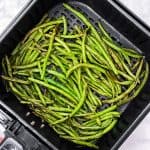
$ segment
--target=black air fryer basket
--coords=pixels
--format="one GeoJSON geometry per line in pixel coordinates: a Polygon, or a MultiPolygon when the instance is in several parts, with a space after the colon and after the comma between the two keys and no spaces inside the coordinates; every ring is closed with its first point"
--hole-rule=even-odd
{"type": "MultiPolygon", "coordinates": [[[[143,54],[150,65],[150,31],[147,26],[134,16],[126,9],[117,2],[112,0],[85,0],[75,1],[70,0],[69,3],[79,10],[83,12],[88,16],[90,21],[96,26],[95,21],[100,20],[103,25],[110,34],[112,38],[121,44],[127,47],[133,48],[143,54]]],[[[66,13],[62,6],[62,2],[68,2],[68,0],[63,1],[59,0],[32,0],[29,4],[16,18],[5,31],[0,38],[0,59],[1,61],[5,54],[9,54],[24,37],[28,31],[32,29],[40,20],[45,13],[48,12],[50,17],[64,15],[68,17],[70,21],[70,25],[73,25],[77,23],[82,24],[81,22],[70,15],[66,13]]],[[[5,89],[1,80],[0,81],[0,108],[3,107],[10,111],[14,116],[18,119],[32,132],[48,146],[49,146],[49,149],[68,150],[88,150],[89,148],[82,148],[77,145],[60,138],[48,125],[43,126],[40,118],[36,117],[30,112],[29,108],[24,105],[20,104],[16,97],[11,93],[6,93],[5,89]],[[35,124],[31,125],[34,120],[35,124]]],[[[150,85],[150,77],[143,89],[137,97],[131,102],[127,105],[122,108],[123,113],[119,121],[113,130],[101,138],[98,142],[99,147],[103,150],[117,149],[123,142],[131,133],[148,112],[150,108],[150,91],[149,93],[150,85]]],[[[2,73],[2,69],[0,66],[0,70],[2,73]]]]}

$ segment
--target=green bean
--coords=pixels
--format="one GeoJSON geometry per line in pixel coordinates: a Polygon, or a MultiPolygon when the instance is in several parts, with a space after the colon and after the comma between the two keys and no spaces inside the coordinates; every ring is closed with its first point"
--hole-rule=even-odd
{"type": "Polygon", "coordinates": [[[116,96],[117,96],[122,93],[122,87],[118,84],[116,84],[115,88],[116,92],[116,96]]]}
{"type": "Polygon", "coordinates": [[[34,84],[35,88],[38,94],[40,99],[45,106],[46,104],[45,99],[44,98],[39,87],[35,82],[34,84]]]}
{"type": "Polygon", "coordinates": [[[64,56],[68,57],[66,56],[72,57],[73,55],[74,57],[73,52],[70,52],[66,51],[66,49],[58,47],[57,45],[55,48],[58,52],[58,55],[64,56]]]}
{"type": "Polygon", "coordinates": [[[31,68],[37,66],[39,61],[36,61],[36,62],[26,65],[15,66],[17,65],[11,67],[14,69],[24,69],[31,68]]]}
{"type": "Polygon", "coordinates": [[[15,64],[18,65],[20,64],[20,60],[18,56],[15,61],[15,64]]]}
{"type": "Polygon", "coordinates": [[[50,38],[49,46],[46,57],[44,61],[43,68],[42,72],[41,79],[44,79],[45,74],[46,70],[46,68],[49,56],[50,56],[53,46],[53,42],[55,37],[56,32],[55,28],[50,38]]]}
{"type": "Polygon", "coordinates": [[[98,105],[97,101],[96,101],[94,96],[93,95],[93,94],[90,89],[89,87],[88,90],[89,94],[86,96],[88,96],[88,100],[89,100],[91,104],[97,106],[98,105]]]}
{"type": "Polygon", "coordinates": [[[82,20],[85,24],[86,26],[87,24],[87,27],[91,28],[92,31],[98,40],[100,40],[100,39],[99,35],[94,27],[85,16],[84,18],[84,14],[83,16],[82,13],[79,12],[67,4],[65,3],[62,5],[67,9],[73,13],[82,20]]]}
{"type": "Polygon", "coordinates": [[[66,35],[67,33],[67,21],[65,16],[62,16],[64,26],[63,35],[66,35]]]}
{"type": "Polygon", "coordinates": [[[90,147],[95,149],[99,149],[97,145],[96,147],[96,145],[91,143],[78,140],[73,140],[73,142],[81,145],[90,147]]]}
{"type": "Polygon", "coordinates": [[[22,49],[21,51],[20,49],[20,53],[22,53],[25,49],[26,51],[27,47],[32,47],[30,46],[34,43],[33,39],[27,39],[29,40],[24,43],[23,42],[22,40],[22,47],[21,45],[22,49]]]}
{"type": "Polygon", "coordinates": [[[103,128],[100,126],[93,126],[95,125],[89,127],[87,126],[83,127],[85,126],[76,126],[79,128],[83,130],[90,131],[98,131],[103,128]]]}
{"type": "Polygon", "coordinates": [[[22,63],[24,64],[28,64],[30,60],[32,57],[29,57],[33,54],[32,53],[34,54],[36,52],[33,51],[34,47],[34,43],[31,48],[30,46],[30,50],[29,48],[28,51],[26,53],[26,55],[25,55],[22,63]],[[29,60],[29,58],[30,58],[30,59],[29,60]]]}
{"type": "Polygon", "coordinates": [[[12,69],[10,63],[10,62],[7,56],[5,56],[5,58],[7,66],[8,71],[7,72],[10,77],[12,77],[12,69]]]}
{"type": "MultiPolygon", "coordinates": [[[[84,141],[88,140],[97,139],[102,137],[104,133],[105,132],[101,131],[96,134],[95,135],[83,136],[74,137],[64,136],[63,137],[73,140],[79,140],[84,141]]],[[[112,125],[114,125],[113,123],[112,125]]],[[[107,128],[108,128],[108,127],[107,126],[107,128]]],[[[106,130],[105,131],[106,133],[106,130]]]]}
{"type": "MultiPolygon", "coordinates": [[[[38,72],[40,72],[40,76],[42,76],[42,70],[41,65],[39,60],[37,67],[38,65],[38,72]]],[[[32,71],[33,73],[33,70],[32,71]]]]}
{"type": "Polygon", "coordinates": [[[18,95],[22,97],[20,98],[26,99],[26,96],[14,87],[13,83],[11,82],[9,82],[9,85],[12,91],[18,95]]]}
{"type": "Polygon", "coordinates": [[[40,21],[37,25],[38,26],[44,23],[45,22],[47,22],[49,20],[48,15],[49,14],[44,14],[44,15],[40,21]]]}
{"type": "Polygon", "coordinates": [[[68,115],[67,117],[64,117],[52,123],[53,126],[57,124],[58,124],[62,123],[68,119],[68,115]]]}
{"type": "Polygon", "coordinates": [[[103,82],[104,80],[104,84],[107,84],[107,86],[110,86],[111,88],[112,97],[115,97],[115,93],[116,95],[115,90],[115,86],[114,82],[107,77],[107,79],[109,83],[108,84],[107,83],[107,82],[104,78],[103,82]]]}
{"type": "Polygon", "coordinates": [[[45,23],[40,25],[35,28],[33,29],[35,30],[39,30],[37,29],[43,28],[48,26],[55,25],[63,23],[62,17],[61,19],[56,20],[48,22],[45,23]]]}
{"type": "Polygon", "coordinates": [[[134,81],[125,92],[118,96],[118,97],[107,100],[104,100],[103,103],[113,103],[119,101],[121,99],[129,93],[136,87],[136,83],[134,81]]]}
{"type": "MultiPolygon", "coordinates": [[[[112,119],[107,119],[109,120],[102,121],[100,126],[99,127],[99,128],[97,127],[95,127],[99,129],[98,130],[103,129],[110,125],[112,121],[112,119]]],[[[88,124],[85,124],[87,127],[89,127],[89,131],[91,129],[92,131],[92,127],[93,127],[93,131],[96,130],[93,126],[96,125],[95,121],[94,123],[93,120],[91,120],[92,122],[88,124]],[[91,125],[91,123],[92,123],[92,124],[91,125]],[[87,126],[87,125],[88,125],[88,126],[87,126]]],[[[86,129],[85,127],[84,129],[86,129]]],[[[84,126],[84,125],[83,124],[83,126],[84,126]]],[[[87,128],[87,129],[88,129],[88,128],[87,128]]]]}
{"type": "Polygon", "coordinates": [[[51,124],[52,122],[56,120],[56,118],[51,115],[49,117],[48,114],[45,114],[43,117],[42,113],[44,112],[38,109],[35,109],[35,115],[39,114],[37,115],[40,116],[40,117],[45,119],[47,122],[51,124]]]}
{"type": "Polygon", "coordinates": [[[46,104],[54,104],[54,101],[47,97],[48,96],[43,95],[43,96],[45,100],[46,104]]]}
{"type": "Polygon", "coordinates": [[[37,33],[37,28],[35,28],[33,29],[27,33],[25,37],[21,43],[22,44],[23,43],[27,43],[33,39],[37,33]]]}
{"type": "Polygon", "coordinates": [[[82,92],[81,77],[81,69],[79,68],[77,72],[77,82],[79,90],[80,95],[82,92]]]}
{"type": "Polygon", "coordinates": [[[48,84],[42,81],[29,77],[29,79],[28,77],[29,81],[36,83],[48,88],[49,89],[56,91],[60,93],[71,100],[72,102],[76,103],[76,100],[74,99],[68,94],[62,90],[54,86],[48,84]]]}
{"type": "Polygon", "coordinates": [[[33,44],[33,40],[36,35],[37,35],[38,31],[37,30],[34,32],[30,31],[30,32],[28,32],[24,39],[23,39],[21,43],[25,45],[23,45],[23,50],[27,48],[28,47],[29,47],[33,44]],[[31,32],[32,32],[31,36],[30,33],[31,32]]]}
{"type": "Polygon", "coordinates": [[[108,119],[113,119],[115,117],[119,118],[120,116],[120,114],[116,114],[116,115],[111,114],[106,116],[105,115],[102,119],[101,117],[101,121],[110,120],[108,119]]]}
{"type": "Polygon", "coordinates": [[[97,131],[87,131],[79,130],[80,134],[84,136],[85,135],[93,135],[97,133],[97,131]]]}
{"type": "Polygon", "coordinates": [[[110,57],[108,54],[109,53],[105,51],[107,50],[103,49],[103,48],[97,40],[92,37],[91,37],[93,41],[94,39],[94,41],[98,47],[100,52],[102,53],[105,58],[108,62],[115,74],[118,74],[118,72],[110,57]]]}
{"type": "Polygon", "coordinates": [[[106,86],[106,84],[100,81],[96,80],[98,84],[98,85],[96,86],[101,87],[102,90],[107,93],[111,93],[111,90],[109,86],[106,86]]]}
{"type": "MultiPolygon", "coordinates": [[[[92,120],[87,120],[86,122],[82,123],[82,126],[89,126],[96,125],[97,124],[95,119],[90,119],[92,120]]],[[[91,114],[91,113],[90,112],[90,114],[91,114]]]]}
{"type": "MultiPolygon", "coordinates": [[[[86,49],[85,42],[87,34],[86,32],[88,31],[86,30],[83,36],[82,45],[81,44],[82,48],[82,55],[83,59],[82,57],[84,63],[88,62],[86,60],[86,51],[85,53],[86,49]]],[[[86,68],[86,71],[89,76],[92,80],[95,80],[94,76],[92,75],[88,68],[86,68]]]]}
{"type": "Polygon", "coordinates": [[[65,68],[58,58],[54,55],[51,56],[56,63],[61,69],[64,73],[66,73],[66,69],[65,68]]]}
{"type": "Polygon", "coordinates": [[[99,63],[94,59],[93,58],[91,54],[87,51],[86,52],[87,58],[91,64],[91,62],[92,62],[97,65],[99,65],[99,63]]]}
{"type": "Polygon", "coordinates": [[[93,95],[94,97],[97,101],[98,105],[96,106],[102,106],[102,101],[101,103],[100,97],[99,97],[95,95],[93,95]]]}
{"type": "Polygon", "coordinates": [[[145,74],[145,69],[141,74],[139,78],[139,80],[143,79],[143,78],[145,74]]]}
{"type": "MultiPolygon", "coordinates": [[[[49,114],[57,118],[57,119],[61,119],[63,117],[56,112],[52,111],[49,109],[45,109],[41,111],[46,112],[44,113],[49,114]]],[[[42,107],[40,108],[42,109],[42,107]]]]}
{"type": "Polygon", "coordinates": [[[40,40],[43,34],[43,32],[39,29],[37,33],[34,38],[34,41],[37,42],[40,40]]]}
{"type": "Polygon", "coordinates": [[[129,57],[130,56],[128,56],[124,54],[122,54],[124,58],[130,67],[131,65],[131,61],[129,57]]]}
{"type": "Polygon", "coordinates": [[[53,110],[59,112],[64,112],[68,113],[72,111],[71,109],[67,108],[55,107],[51,107],[51,106],[47,109],[53,110]]]}
{"type": "Polygon", "coordinates": [[[47,52],[47,50],[37,43],[35,43],[35,47],[37,51],[37,48],[40,54],[41,50],[43,52],[47,52]]]}
{"type": "Polygon", "coordinates": [[[57,100],[58,98],[59,102],[61,101],[64,106],[65,104],[73,108],[76,106],[71,102],[65,98],[64,98],[61,96],[59,96],[55,94],[57,96],[55,96],[57,100]]]}
{"type": "Polygon", "coordinates": [[[30,63],[32,63],[36,60],[40,53],[38,51],[34,51],[30,56],[28,59],[29,61],[30,59],[30,63]]]}
{"type": "Polygon", "coordinates": [[[30,82],[28,81],[23,80],[15,78],[12,78],[7,76],[1,75],[2,78],[9,81],[14,82],[20,83],[23,84],[30,84],[30,82]]]}
{"type": "Polygon", "coordinates": [[[117,46],[113,43],[109,41],[105,38],[104,37],[102,38],[105,43],[112,48],[117,51],[125,54],[132,57],[137,58],[141,58],[141,55],[134,53],[129,52],[131,51],[126,51],[121,48],[117,46]]]}
{"type": "MultiPolygon", "coordinates": [[[[27,63],[24,61],[26,57],[27,49],[21,51],[23,51],[22,54],[20,54],[20,57],[22,57],[20,58],[20,63],[18,65],[20,65],[23,64],[24,66],[27,63]]],[[[16,64],[17,65],[17,64],[16,64]]]]}
{"type": "Polygon", "coordinates": [[[140,92],[144,86],[148,78],[149,74],[149,66],[147,62],[146,64],[146,70],[145,75],[143,80],[136,91],[134,93],[132,96],[117,103],[117,107],[118,106],[122,105],[134,99],[140,92]]]}
{"type": "Polygon", "coordinates": [[[2,60],[2,68],[5,75],[8,75],[5,62],[6,62],[6,59],[4,57],[2,60]]]}
{"type": "Polygon", "coordinates": [[[88,84],[84,83],[85,84],[83,88],[83,92],[81,98],[79,102],[73,111],[71,112],[70,117],[73,117],[79,110],[82,106],[84,102],[86,99],[86,93],[87,85],[88,84]]]}
{"type": "Polygon", "coordinates": [[[109,35],[105,30],[101,23],[98,23],[98,26],[103,35],[109,39],[111,41],[112,41],[111,37],[109,35]]]}
{"type": "Polygon", "coordinates": [[[96,108],[93,108],[89,101],[85,101],[86,104],[89,109],[89,111],[93,112],[96,108]]]}
{"type": "Polygon", "coordinates": [[[112,116],[116,117],[120,116],[120,112],[114,111],[110,111],[112,112],[109,112],[101,116],[101,118],[106,117],[104,116],[114,115],[112,116]]]}
{"type": "MultiPolygon", "coordinates": [[[[78,88],[73,79],[72,79],[68,81],[68,87],[70,87],[73,91],[74,89],[74,91],[78,98],[80,98],[81,93],[79,92],[82,92],[78,90],[78,88]]],[[[80,86],[82,86],[81,83],[80,86]]],[[[81,88],[81,90],[82,90],[82,89],[81,88]]]]}
{"type": "Polygon", "coordinates": [[[103,91],[101,92],[107,93],[111,98],[112,94],[111,96],[111,91],[108,86],[106,86],[101,80],[100,82],[97,78],[95,81],[90,81],[90,78],[89,80],[86,76],[85,79],[87,79],[89,84],[90,85],[94,88],[97,88],[95,89],[99,88],[99,89],[103,91]]]}
{"type": "Polygon", "coordinates": [[[144,62],[143,58],[140,63],[139,67],[136,73],[136,78],[138,81],[138,78],[141,72],[143,65],[143,60],[144,62]]]}
{"type": "MultiPolygon", "coordinates": [[[[30,69],[25,69],[27,70],[19,70],[13,71],[13,75],[20,75],[29,76],[30,75],[29,71],[30,73],[31,71],[30,69]]],[[[32,71],[33,72],[39,72],[39,69],[32,69],[32,71]]]]}
{"type": "Polygon", "coordinates": [[[120,60],[118,56],[114,51],[109,48],[110,55],[111,55],[113,59],[119,67],[122,71],[123,70],[123,66],[121,62],[120,64],[120,60]]]}
{"type": "Polygon", "coordinates": [[[78,133],[74,130],[73,129],[73,128],[68,125],[67,125],[63,123],[62,125],[68,130],[70,130],[71,133],[72,131],[73,137],[75,136],[78,136],[78,133]]]}
{"type": "Polygon", "coordinates": [[[109,132],[115,125],[117,122],[117,120],[115,118],[110,125],[106,128],[103,130],[103,134],[105,134],[109,132]]]}
{"type": "Polygon", "coordinates": [[[48,78],[45,80],[49,82],[47,83],[49,83],[56,86],[57,87],[63,90],[69,94],[76,99],[76,96],[73,91],[69,90],[68,88],[57,82],[56,82],[53,80],[49,78],[48,78]]]}
{"type": "Polygon", "coordinates": [[[101,128],[103,128],[103,129],[107,127],[112,123],[113,119],[107,119],[109,120],[102,121],[101,128]]]}
{"type": "Polygon", "coordinates": [[[69,52],[72,51],[70,49],[65,42],[60,39],[61,38],[55,37],[55,40],[59,43],[69,52]]]}
{"type": "MultiPolygon", "coordinates": [[[[24,89],[23,90],[27,93],[30,98],[34,98],[35,100],[35,95],[34,95],[32,90],[31,89],[30,90],[28,86],[24,84],[25,85],[23,85],[19,87],[24,89]]],[[[21,92],[23,92],[22,90],[21,92]]],[[[15,85],[15,84],[14,83],[14,85],[15,85]]]]}
{"type": "MultiPolygon", "coordinates": [[[[65,42],[68,47],[73,48],[81,49],[81,46],[75,43],[69,42],[65,42]]],[[[61,44],[57,42],[55,42],[54,45],[57,46],[61,46],[61,44]]]]}
{"type": "Polygon", "coordinates": [[[19,85],[19,84],[14,82],[13,84],[16,89],[20,92],[23,93],[23,96],[24,94],[27,98],[29,96],[27,92],[23,89],[23,87],[19,85]]]}
{"type": "Polygon", "coordinates": [[[47,68],[46,72],[47,70],[47,73],[54,75],[59,78],[63,79],[64,81],[66,78],[64,74],[63,76],[63,74],[53,70],[48,70],[47,68]]]}
{"type": "Polygon", "coordinates": [[[134,74],[133,76],[133,74],[127,66],[123,61],[120,61],[127,72],[134,80],[136,78],[134,74]]]}
{"type": "Polygon", "coordinates": [[[21,43],[20,42],[12,52],[11,54],[12,56],[17,54],[20,50],[21,43]]]}
{"type": "Polygon", "coordinates": [[[90,46],[90,48],[99,52],[100,54],[101,56],[101,54],[98,47],[95,43],[96,42],[93,42],[91,38],[88,38],[91,36],[87,36],[87,42],[88,44],[86,45],[90,46]]]}
{"type": "Polygon", "coordinates": [[[55,25],[50,25],[52,26],[47,26],[47,27],[43,29],[43,33],[46,33],[52,29],[54,29],[55,25]]]}
{"type": "Polygon", "coordinates": [[[119,70],[118,69],[118,74],[119,74],[128,80],[133,81],[133,78],[131,77],[127,74],[119,70]]]}
{"type": "Polygon", "coordinates": [[[89,82],[89,87],[94,91],[100,95],[107,96],[105,97],[110,97],[111,98],[112,97],[111,93],[105,92],[101,89],[98,87],[97,87],[94,85],[90,83],[89,82]]]}
{"type": "Polygon", "coordinates": [[[114,80],[115,83],[122,85],[130,85],[133,81],[128,80],[130,81],[122,81],[114,80]]]}
{"type": "Polygon", "coordinates": [[[85,44],[87,33],[85,32],[83,36],[82,45],[82,52],[83,62],[87,63],[86,62],[86,55],[85,48],[85,44]]]}
{"type": "Polygon", "coordinates": [[[102,68],[101,68],[98,66],[86,63],[81,63],[79,64],[78,64],[72,67],[72,68],[67,71],[66,75],[67,79],[71,73],[78,68],[83,67],[95,69],[99,71],[100,72],[105,73],[105,70],[102,68]]]}
{"type": "Polygon", "coordinates": [[[133,49],[124,47],[123,49],[126,51],[128,51],[132,53],[139,54],[139,56],[143,57],[139,52],[133,49]]]}
{"type": "Polygon", "coordinates": [[[54,131],[60,135],[65,135],[65,133],[61,131],[60,131],[57,129],[55,128],[57,127],[53,127],[54,131]]]}
{"type": "Polygon", "coordinates": [[[90,116],[88,117],[92,118],[96,118],[103,115],[116,109],[117,107],[118,106],[114,105],[112,106],[111,106],[97,113],[90,116]]]}
{"type": "Polygon", "coordinates": [[[137,62],[133,65],[132,70],[136,69],[138,66],[140,62],[138,59],[137,62]]]}
{"type": "Polygon", "coordinates": [[[83,36],[83,34],[76,34],[72,35],[60,35],[60,37],[66,39],[70,39],[79,38],[83,36]]]}

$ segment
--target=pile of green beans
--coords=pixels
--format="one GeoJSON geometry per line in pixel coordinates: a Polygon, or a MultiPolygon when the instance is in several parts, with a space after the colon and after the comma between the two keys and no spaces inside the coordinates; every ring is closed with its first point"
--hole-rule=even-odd
{"type": "Polygon", "coordinates": [[[44,120],[62,137],[80,145],[82,145],[98,149],[96,142],[97,140],[112,129],[120,116],[119,107],[135,98],[139,93],[147,80],[149,72],[149,67],[143,56],[136,51],[122,46],[113,41],[113,40],[100,23],[98,22],[99,30],[93,26],[85,16],[67,4],[63,6],[84,23],[86,27],[82,27],[77,25],[73,26],[72,29],[68,29],[68,21],[65,16],[55,19],[50,20],[46,14],[42,19],[26,36],[17,46],[13,51],[10,56],[5,56],[2,61],[3,73],[2,77],[5,83],[7,91],[12,91],[20,101],[20,102],[29,106],[37,116],[41,117],[44,120]]]}

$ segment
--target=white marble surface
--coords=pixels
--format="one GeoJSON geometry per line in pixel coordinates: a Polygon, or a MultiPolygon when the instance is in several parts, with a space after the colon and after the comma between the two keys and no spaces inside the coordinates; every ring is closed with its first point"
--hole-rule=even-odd
{"type": "Polygon", "coordinates": [[[135,14],[141,18],[142,18],[142,19],[145,23],[149,24],[150,27],[150,0],[117,0],[123,3],[124,5],[128,6],[129,9],[132,10],[135,14]]]}
{"type": "MultiPolygon", "coordinates": [[[[150,133],[149,135],[150,127],[150,115],[149,113],[146,117],[140,124],[136,129],[124,143],[120,148],[120,150],[150,150],[150,133]]],[[[26,4],[31,0],[0,0],[0,35],[2,32],[15,17],[19,11],[21,11],[25,4],[26,4]]],[[[128,7],[132,10],[133,10],[135,14],[136,14],[143,19],[146,23],[150,25],[150,0],[141,0],[143,1],[137,0],[119,0],[122,2],[128,7]]]]}
{"type": "Polygon", "coordinates": [[[3,31],[16,16],[23,8],[30,0],[0,0],[0,35],[3,31]]]}

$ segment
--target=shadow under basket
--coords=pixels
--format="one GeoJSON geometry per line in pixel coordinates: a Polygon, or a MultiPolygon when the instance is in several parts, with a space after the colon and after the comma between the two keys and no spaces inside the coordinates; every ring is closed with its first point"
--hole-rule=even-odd
{"type": "MultiPolygon", "coordinates": [[[[70,0],[69,3],[78,9],[86,14],[95,26],[95,21],[100,21],[113,38],[115,40],[126,47],[135,49],[144,55],[147,62],[150,64],[150,32],[147,26],[134,16],[125,8],[118,3],[114,1],[98,0],[88,0],[72,1],[70,0]]],[[[16,46],[24,37],[27,33],[30,30],[37,24],[45,13],[49,13],[49,17],[58,17],[63,14],[70,18],[71,22],[70,23],[71,25],[78,24],[84,25],[80,21],[71,16],[69,16],[61,6],[63,2],[67,2],[69,1],[53,0],[32,0],[26,7],[16,18],[9,26],[5,31],[0,38],[0,61],[7,54],[9,55],[16,46]]],[[[47,124],[42,122],[40,118],[36,117],[26,105],[20,104],[16,97],[11,93],[7,93],[3,84],[2,80],[0,78],[0,100],[1,98],[0,106],[9,109],[13,116],[20,120],[31,132],[35,132],[36,136],[42,140],[50,149],[67,150],[90,150],[90,148],[81,147],[73,143],[60,138],[47,124]],[[33,120],[36,123],[32,124],[33,120]]],[[[131,133],[148,112],[150,108],[150,91],[149,93],[150,85],[150,77],[144,87],[140,93],[133,101],[126,105],[122,108],[124,112],[121,117],[117,124],[109,133],[105,135],[97,142],[100,149],[105,150],[113,150],[118,149],[123,142],[131,133]]],[[[2,69],[0,66],[0,71],[2,74],[2,69]]]]}

